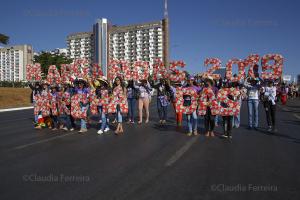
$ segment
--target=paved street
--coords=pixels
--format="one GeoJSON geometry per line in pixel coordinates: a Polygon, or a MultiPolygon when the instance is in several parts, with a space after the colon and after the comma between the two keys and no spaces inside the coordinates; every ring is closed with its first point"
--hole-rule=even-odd
{"type": "MultiPolygon", "coordinates": [[[[32,120],[32,110],[16,111],[0,113],[0,199],[26,199],[35,200],[56,199],[72,200],[91,199],[105,200],[114,199],[142,200],[147,199],[179,200],[188,199],[258,199],[287,199],[300,199],[300,100],[294,100],[284,107],[278,107],[277,119],[279,132],[274,135],[268,134],[265,130],[265,114],[261,106],[260,113],[260,131],[247,131],[247,108],[243,104],[241,128],[233,130],[233,137],[231,141],[218,138],[206,138],[202,135],[195,137],[188,137],[181,132],[175,130],[174,117],[169,121],[167,126],[162,127],[157,124],[157,113],[153,102],[151,112],[151,122],[146,125],[125,125],[125,135],[116,137],[112,132],[100,136],[96,134],[96,130],[93,126],[85,135],[74,132],[52,131],[47,129],[40,131],[33,129],[32,120]]],[[[216,131],[220,134],[221,130],[219,126],[216,131]]],[[[203,123],[200,124],[203,134],[203,123]]]]}

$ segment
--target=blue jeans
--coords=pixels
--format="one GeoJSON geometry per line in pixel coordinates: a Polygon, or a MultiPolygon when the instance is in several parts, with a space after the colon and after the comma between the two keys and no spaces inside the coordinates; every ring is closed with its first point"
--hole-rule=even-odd
{"type": "Polygon", "coordinates": [[[258,126],[258,110],[259,100],[257,99],[249,99],[248,102],[248,126],[252,128],[253,127],[257,128],[258,126]]]}
{"type": "Polygon", "coordinates": [[[120,107],[121,106],[117,105],[117,121],[118,123],[122,123],[122,116],[121,112],[120,107]]]}
{"type": "MultiPolygon", "coordinates": [[[[34,115],[34,122],[37,123],[38,123],[38,114],[36,115],[34,115]]],[[[36,103],[37,102],[33,101],[33,107],[35,107],[36,103]]]]}
{"type": "Polygon", "coordinates": [[[132,121],[134,121],[134,112],[136,108],[136,99],[134,98],[128,98],[128,119],[132,121]]]}
{"type": "Polygon", "coordinates": [[[166,106],[162,106],[162,104],[159,98],[157,98],[157,106],[159,118],[161,120],[167,120],[167,113],[168,105],[166,106]]]}
{"type": "Polygon", "coordinates": [[[238,128],[240,125],[240,112],[236,117],[235,115],[232,121],[232,126],[236,128],[238,128]]]}
{"type": "Polygon", "coordinates": [[[220,116],[218,115],[216,115],[215,118],[215,124],[216,126],[219,125],[220,120],[220,116]]]}
{"type": "MultiPolygon", "coordinates": [[[[232,126],[238,128],[240,125],[240,111],[239,113],[236,117],[235,115],[232,121],[232,126]]],[[[239,100],[239,104],[242,105],[242,100],[239,100]]]]}
{"type": "MultiPolygon", "coordinates": [[[[86,123],[86,119],[82,119],[80,120],[81,122],[81,129],[87,129],[86,123]]],[[[88,105],[84,106],[82,106],[81,109],[81,111],[83,111],[87,109],[88,109],[88,105]]]]}
{"type": "Polygon", "coordinates": [[[187,121],[189,132],[196,131],[197,131],[197,114],[195,110],[192,114],[187,114],[187,121]]]}
{"type": "Polygon", "coordinates": [[[51,119],[52,117],[53,124],[53,128],[58,128],[58,124],[59,120],[58,122],[58,116],[52,116],[51,119]]]}
{"type": "Polygon", "coordinates": [[[63,122],[68,129],[71,129],[72,128],[70,115],[69,115],[64,114],[60,116],[60,121],[64,121],[63,122]]]}
{"type": "Polygon", "coordinates": [[[104,129],[108,127],[107,118],[106,114],[103,112],[102,106],[98,106],[98,110],[101,118],[101,122],[102,121],[100,129],[103,131],[104,131],[104,129]]]}

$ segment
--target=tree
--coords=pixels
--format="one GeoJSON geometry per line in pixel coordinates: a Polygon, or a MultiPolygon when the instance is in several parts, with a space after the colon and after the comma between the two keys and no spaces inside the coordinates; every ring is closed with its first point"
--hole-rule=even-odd
{"type": "Polygon", "coordinates": [[[36,63],[40,63],[41,65],[42,74],[47,75],[49,66],[52,65],[56,65],[59,70],[60,70],[61,64],[70,64],[72,61],[72,59],[70,59],[62,55],[58,54],[52,54],[48,52],[43,52],[39,55],[35,55],[34,58],[34,62],[36,63]]]}
{"type": "Polygon", "coordinates": [[[0,44],[2,44],[7,45],[9,42],[9,36],[7,36],[3,34],[0,33],[0,44]]]}

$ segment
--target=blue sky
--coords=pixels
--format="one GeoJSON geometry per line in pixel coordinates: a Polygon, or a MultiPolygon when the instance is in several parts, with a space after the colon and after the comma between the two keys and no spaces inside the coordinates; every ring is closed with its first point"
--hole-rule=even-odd
{"type": "MultiPolygon", "coordinates": [[[[300,58],[300,1],[294,0],[196,0],[168,0],[169,9],[171,58],[183,60],[187,63],[187,69],[192,72],[199,72],[204,70],[203,64],[205,57],[217,57],[221,59],[224,67],[227,60],[231,58],[244,58],[251,53],[257,53],[261,55],[269,53],[280,53],[285,57],[284,68],[284,73],[295,75],[300,74],[299,62],[300,58]]],[[[0,32],[10,36],[10,44],[31,44],[36,51],[66,47],[66,36],[72,32],[91,31],[95,19],[103,17],[108,18],[113,24],[122,25],[160,20],[163,16],[163,0],[53,0],[49,1],[43,0],[9,0],[0,9],[0,32]]]]}

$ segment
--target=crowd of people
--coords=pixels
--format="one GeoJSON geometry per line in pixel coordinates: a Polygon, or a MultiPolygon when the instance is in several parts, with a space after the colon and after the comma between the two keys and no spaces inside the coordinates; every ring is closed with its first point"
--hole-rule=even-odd
{"type": "MultiPolygon", "coordinates": [[[[123,123],[134,124],[148,123],[150,114],[149,105],[155,102],[157,106],[158,122],[163,127],[167,122],[171,124],[169,110],[174,109],[177,128],[185,130],[188,136],[199,135],[199,118],[204,125],[204,134],[208,137],[215,137],[214,130],[216,126],[223,125],[223,138],[232,138],[232,128],[239,128],[240,124],[240,114],[233,116],[221,116],[214,113],[208,105],[205,115],[200,115],[196,110],[189,114],[184,114],[180,112],[176,112],[176,91],[181,88],[190,88],[195,91],[198,97],[205,88],[210,88],[216,96],[221,88],[235,87],[240,90],[240,95],[236,97],[229,95],[228,98],[239,102],[242,107],[242,101],[247,102],[248,110],[248,129],[257,129],[259,122],[259,101],[263,104],[266,115],[268,131],[272,133],[277,131],[276,126],[276,105],[280,100],[284,105],[289,95],[291,99],[298,95],[297,89],[292,85],[286,85],[273,80],[263,80],[259,78],[248,78],[242,82],[231,82],[224,79],[215,80],[210,77],[202,78],[198,76],[187,76],[185,80],[180,82],[173,82],[160,76],[157,81],[149,80],[131,81],[125,81],[120,77],[116,77],[112,82],[110,82],[103,76],[95,80],[87,79],[77,79],[72,82],[67,82],[59,85],[55,84],[51,85],[44,81],[29,83],[32,90],[32,103],[37,107],[37,97],[43,97],[48,99],[49,114],[43,114],[41,111],[35,112],[34,119],[35,129],[49,128],[54,131],[61,129],[68,131],[74,131],[79,125],[75,122],[80,121],[80,133],[87,132],[90,122],[91,115],[96,115],[99,120],[99,127],[97,133],[102,134],[109,131],[113,126],[115,134],[120,135],[124,133],[123,123]],[[81,111],[86,113],[85,117],[77,118],[72,115],[73,103],[70,98],[77,94],[84,94],[87,98],[91,97],[100,99],[97,105],[97,113],[90,113],[90,101],[80,101],[80,107],[81,111]],[[108,112],[107,104],[114,99],[116,109],[114,113],[108,112]],[[120,101],[126,104],[126,109],[121,105],[120,101]],[[184,118],[187,123],[182,123],[184,118]]],[[[183,95],[183,106],[190,106],[192,100],[190,95],[183,95]]],[[[222,101],[219,105],[226,108],[228,105],[222,101]]]]}

